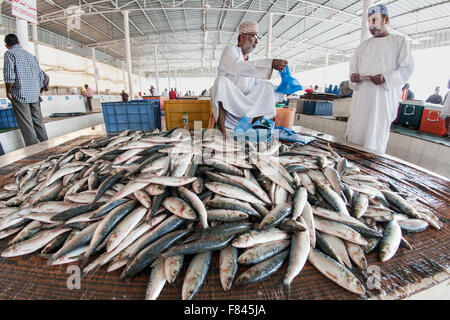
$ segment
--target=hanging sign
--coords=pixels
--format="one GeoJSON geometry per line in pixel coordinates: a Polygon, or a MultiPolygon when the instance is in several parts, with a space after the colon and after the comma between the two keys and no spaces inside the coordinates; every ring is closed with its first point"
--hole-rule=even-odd
{"type": "Polygon", "coordinates": [[[12,15],[30,22],[34,24],[37,24],[37,19],[36,0],[13,0],[11,1],[12,9],[12,15]]]}

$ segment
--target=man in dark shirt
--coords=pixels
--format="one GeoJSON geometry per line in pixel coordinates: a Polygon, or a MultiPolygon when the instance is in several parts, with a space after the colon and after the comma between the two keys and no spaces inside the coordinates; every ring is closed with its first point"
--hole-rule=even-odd
{"type": "Polygon", "coordinates": [[[16,35],[12,34],[8,34],[4,39],[7,50],[4,55],[4,77],[6,93],[8,98],[11,102],[15,118],[18,124],[26,146],[32,145],[49,139],[48,138],[42,115],[39,101],[41,90],[44,86],[44,75],[35,56],[22,48],[16,35]]]}
{"type": "Polygon", "coordinates": [[[435,104],[443,104],[442,96],[440,95],[439,94],[440,87],[438,85],[435,89],[435,93],[428,97],[429,98],[425,101],[427,102],[435,104]]]}
{"type": "Polygon", "coordinates": [[[123,90],[122,90],[121,94],[122,98],[122,102],[128,102],[129,95],[123,90]]]}

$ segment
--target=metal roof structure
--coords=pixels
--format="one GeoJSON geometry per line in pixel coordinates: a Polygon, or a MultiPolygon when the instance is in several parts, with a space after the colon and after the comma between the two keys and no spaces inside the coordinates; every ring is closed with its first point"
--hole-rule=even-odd
{"type": "MultiPolygon", "coordinates": [[[[214,77],[222,50],[226,45],[237,43],[238,27],[241,22],[253,20],[259,22],[259,30],[263,37],[254,52],[257,58],[264,58],[266,53],[268,21],[272,20],[271,56],[288,60],[297,72],[324,66],[328,52],[328,64],[346,62],[360,41],[363,1],[349,0],[37,0],[38,22],[40,28],[67,37],[85,47],[92,47],[120,60],[126,60],[125,41],[124,12],[128,11],[133,71],[141,70],[151,74],[155,71],[154,54],[158,52],[159,75],[163,76],[169,70],[176,70],[178,76],[197,76],[214,77]]],[[[389,7],[391,30],[405,36],[412,41],[413,49],[437,47],[450,45],[450,1],[434,0],[373,0],[374,4],[383,3],[389,7]]],[[[4,0],[2,6],[2,14],[11,16],[11,4],[4,0]]]]}

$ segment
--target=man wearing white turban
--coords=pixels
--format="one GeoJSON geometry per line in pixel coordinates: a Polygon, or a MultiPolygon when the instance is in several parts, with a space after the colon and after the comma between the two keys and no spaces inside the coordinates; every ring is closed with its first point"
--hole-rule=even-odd
{"type": "Polygon", "coordinates": [[[408,43],[403,36],[389,33],[388,27],[389,19],[387,7],[383,5],[377,5],[369,8],[368,17],[369,29],[373,37],[362,42],[355,51],[350,62],[350,87],[354,90],[352,104],[352,109],[347,126],[347,140],[353,143],[385,154],[390,132],[390,125],[396,117],[398,107],[401,96],[401,88],[408,81],[414,70],[414,64],[408,43]]]}
{"type": "Polygon", "coordinates": [[[285,68],[288,62],[280,59],[268,59],[254,60],[250,54],[256,47],[260,38],[258,31],[258,27],[256,22],[248,21],[250,22],[243,22],[239,27],[238,45],[228,45],[223,52],[218,67],[218,76],[211,91],[211,99],[213,107],[214,117],[221,132],[225,135],[225,129],[233,129],[242,117],[245,116],[253,123],[256,119],[263,116],[270,119],[276,116],[275,105],[275,87],[270,81],[262,79],[270,79],[273,69],[281,71],[285,68]]]}

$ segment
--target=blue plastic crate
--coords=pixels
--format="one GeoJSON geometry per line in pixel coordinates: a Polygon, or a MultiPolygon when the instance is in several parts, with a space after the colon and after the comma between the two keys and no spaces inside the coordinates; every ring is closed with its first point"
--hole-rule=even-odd
{"type": "Polygon", "coordinates": [[[102,109],[105,125],[107,132],[112,132],[114,133],[126,130],[137,131],[141,130],[144,131],[151,131],[157,128],[161,130],[161,119],[160,100],[137,100],[139,101],[127,102],[102,102],[102,109]]]}
{"type": "Polygon", "coordinates": [[[315,112],[317,101],[304,101],[303,108],[303,114],[312,115],[316,114],[315,113],[315,112]]]}
{"type": "Polygon", "coordinates": [[[14,114],[12,108],[6,108],[8,109],[4,109],[0,110],[0,129],[18,128],[18,125],[14,116],[14,114]]]}
{"type": "Polygon", "coordinates": [[[326,101],[305,101],[303,105],[303,114],[312,115],[331,116],[332,114],[332,102],[326,101]]]}
{"type": "Polygon", "coordinates": [[[322,101],[317,103],[315,107],[315,115],[328,116],[332,116],[332,107],[333,103],[331,102],[326,102],[322,101]]]}

